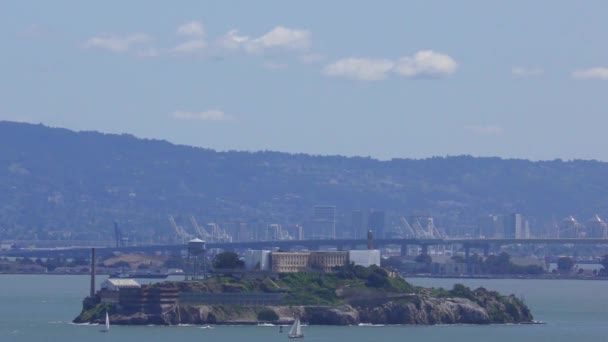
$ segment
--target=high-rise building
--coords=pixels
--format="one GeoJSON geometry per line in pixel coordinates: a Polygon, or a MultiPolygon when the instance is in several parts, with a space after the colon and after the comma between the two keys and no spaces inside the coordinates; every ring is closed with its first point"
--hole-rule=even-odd
{"type": "Polygon", "coordinates": [[[567,216],[569,217],[564,218],[558,228],[558,238],[579,238],[582,231],[581,226],[576,219],[572,216],[567,216]]]}
{"type": "Polygon", "coordinates": [[[366,216],[363,210],[357,210],[352,212],[351,221],[351,233],[352,237],[357,238],[365,238],[367,233],[366,216]]]}
{"type": "Polygon", "coordinates": [[[336,239],[336,234],[335,230],[336,222],[336,207],[329,205],[318,205],[313,207],[313,219],[305,223],[305,235],[310,239],[336,239]]]}
{"type": "Polygon", "coordinates": [[[380,211],[372,210],[369,215],[367,229],[372,231],[376,238],[385,238],[385,211],[380,211]]]}
{"type": "Polygon", "coordinates": [[[596,214],[593,218],[588,221],[586,226],[587,230],[587,234],[586,237],[591,238],[604,238],[604,239],[608,238],[608,225],[596,214]]]}
{"type": "Polygon", "coordinates": [[[504,236],[503,225],[503,221],[500,216],[491,214],[486,216],[481,217],[478,222],[478,237],[483,238],[498,238],[504,236]]]}
{"type": "Polygon", "coordinates": [[[286,231],[290,239],[297,240],[303,240],[303,230],[301,225],[297,224],[290,224],[283,227],[283,230],[286,231]]]}
{"type": "Polygon", "coordinates": [[[522,239],[529,238],[529,224],[525,219],[522,214],[515,213],[508,215],[504,218],[504,238],[518,239],[522,239]]]}
{"type": "Polygon", "coordinates": [[[269,224],[267,227],[266,231],[266,235],[264,240],[270,241],[271,240],[282,240],[283,238],[282,229],[281,225],[277,224],[269,224]]]}

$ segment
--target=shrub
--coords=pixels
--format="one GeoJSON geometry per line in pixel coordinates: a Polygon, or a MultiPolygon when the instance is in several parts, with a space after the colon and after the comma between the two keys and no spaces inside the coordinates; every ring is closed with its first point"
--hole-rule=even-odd
{"type": "Polygon", "coordinates": [[[278,314],[273,310],[269,309],[264,309],[260,311],[259,311],[257,315],[257,319],[260,321],[268,321],[273,322],[278,320],[279,318],[278,314]]]}

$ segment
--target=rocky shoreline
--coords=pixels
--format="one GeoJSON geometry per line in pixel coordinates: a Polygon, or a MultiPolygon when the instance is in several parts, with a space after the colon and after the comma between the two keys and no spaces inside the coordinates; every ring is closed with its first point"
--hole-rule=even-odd
{"type": "Polygon", "coordinates": [[[247,277],[230,275],[217,275],[204,280],[178,281],[167,281],[149,285],[125,284],[125,288],[103,289],[84,299],[82,312],[73,322],[78,323],[101,323],[108,311],[112,323],[117,325],[242,324],[270,323],[277,324],[289,324],[297,318],[306,323],[315,325],[402,324],[487,324],[534,323],[533,316],[522,300],[512,295],[507,296],[481,288],[473,290],[457,283],[451,290],[416,287],[395,274],[376,266],[367,268],[351,265],[329,272],[305,272],[281,274],[273,277],[251,274],[247,277]]]}
{"type": "MultiPolygon", "coordinates": [[[[425,325],[446,324],[483,324],[534,323],[533,317],[529,310],[520,300],[513,296],[502,296],[481,288],[471,292],[475,295],[472,299],[459,297],[447,297],[439,298],[430,296],[418,295],[391,300],[375,300],[374,304],[368,303],[363,304],[353,301],[349,304],[336,306],[298,305],[262,306],[202,305],[162,305],[159,310],[130,312],[111,306],[110,311],[112,324],[121,325],[168,325],[191,324],[195,325],[216,324],[257,324],[261,323],[290,324],[297,317],[310,325],[341,325],[376,324],[380,325],[415,324],[425,325]],[[272,320],[259,319],[263,312],[272,312],[276,318],[272,320]]],[[[73,322],[78,323],[102,323],[103,315],[95,314],[91,315],[89,310],[104,311],[97,305],[81,313],[73,322]]]]}

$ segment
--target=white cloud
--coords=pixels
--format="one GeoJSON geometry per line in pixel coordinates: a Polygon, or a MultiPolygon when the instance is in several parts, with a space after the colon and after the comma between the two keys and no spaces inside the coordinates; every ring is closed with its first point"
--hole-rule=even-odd
{"type": "Polygon", "coordinates": [[[453,73],[457,70],[458,65],[454,59],[448,55],[435,52],[431,50],[418,51],[413,57],[403,57],[399,59],[395,65],[394,72],[405,77],[436,77],[448,75],[453,73]]]}
{"type": "Polygon", "coordinates": [[[467,131],[474,134],[481,135],[498,135],[503,133],[503,128],[497,125],[478,125],[472,124],[474,125],[465,125],[464,128],[467,131]]]}
{"type": "Polygon", "coordinates": [[[511,73],[515,76],[523,77],[536,76],[540,76],[544,74],[544,70],[539,68],[531,68],[517,67],[513,67],[511,71],[511,73]]]}
{"type": "Polygon", "coordinates": [[[205,111],[201,112],[197,112],[181,111],[179,110],[172,113],[172,117],[179,120],[192,121],[203,121],[222,122],[233,121],[234,119],[233,117],[226,114],[223,111],[215,109],[205,111]]]}
{"type": "Polygon", "coordinates": [[[97,48],[104,49],[115,52],[123,52],[127,51],[134,46],[148,43],[153,40],[151,36],[141,33],[132,34],[123,36],[103,34],[91,38],[85,42],[84,46],[88,48],[97,48]]]}
{"type": "Polygon", "coordinates": [[[435,77],[439,77],[451,74],[455,72],[458,66],[455,60],[448,55],[439,53],[429,50],[418,51],[413,57],[403,57],[395,61],[387,59],[349,58],[339,60],[326,66],[324,70],[325,74],[330,76],[343,77],[358,80],[373,81],[385,79],[390,71],[402,76],[412,78],[435,77]]]}
{"type": "Polygon", "coordinates": [[[199,51],[204,49],[207,45],[205,41],[201,39],[197,39],[193,40],[187,41],[176,46],[171,49],[171,52],[176,53],[191,53],[199,51]]]}
{"type": "Polygon", "coordinates": [[[283,49],[304,50],[310,47],[310,32],[305,30],[293,29],[287,28],[283,26],[276,26],[274,29],[262,36],[254,39],[246,45],[246,49],[250,52],[259,53],[269,49],[283,49]]]}
{"type": "Polygon", "coordinates": [[[278,26],[267,33],[259,37],[255,38],[239,34],[238,30],[232,29],[219,39],[218,45],[222,48],[234,51],[238,50],[253,54],[261,54],[269,51],[290,50],[307,50],[311,44],[310,32],[306,30],[293,29],[282,26],[278,26]]]}
{"type": "Polygon", "coordinates": [[[229,50],[239,50],[251,39],[247,36],[243,36],[239,34],[238,30],[234,29],[229,31],[218,40],[218,45],[222,48],[229,50]]]}
{"type": "Polygon", "coordinates": [[[327,76],[343,77],[356,80],[369,81],[376,81],[385,79],[388,72],[394,67],[394,63],[390,60],[386,59],[347,58],[335,62],[326,66],[324,72],[327,76]]]}
{"type": "Polygon", "coordinates": [[[197,21],[190,21],[192,22],[185,23],[181,25],[177,28],[176,33],[179,35],[187,36],[202,37],[205,35],[205,31],[203,26],[201,22],[197,21]]]}
{"type": "Polygon", "coordinates": [[[593,68],[577,70],[572,73],[572,77],[578,79],[593,79],[608,80],[608,67],[596,67],[594,68],[593,68]]]}

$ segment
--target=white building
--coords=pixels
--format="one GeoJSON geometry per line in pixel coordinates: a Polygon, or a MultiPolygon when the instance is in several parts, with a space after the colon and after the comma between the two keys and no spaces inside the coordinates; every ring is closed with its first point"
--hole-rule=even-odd
{"type": "Polygon", "coordinates": [[[107,278],[101,285],[101,289],[108,291],[118,291],[122,288],[139,288],[142,286],[138,282],[132,279],[111,278],[107,278]]]}
{"type": "Polygon", "coordinates": [[[374,265],[380,266],[380,250],[348,250],[348,259],[350,263],[354,263],[356,265],[367,267],[374,265]]]}
{"type": "Polygon", "coordinates": [[[271,252],[267,250],[247,250],[244,257],[245,265],[246,270],[257,270],[266,271],[270,269],[270,258],[271,252]]]}

